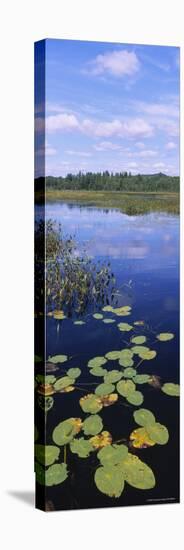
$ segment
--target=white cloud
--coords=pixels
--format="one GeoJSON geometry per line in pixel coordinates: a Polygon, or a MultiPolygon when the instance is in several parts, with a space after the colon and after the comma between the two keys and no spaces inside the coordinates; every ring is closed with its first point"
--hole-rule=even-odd
{"type": "Polygon", "coordinates": [[[111,121],[101,121],[89,119],[79,120],[79,117],[66,113],[51,115],[46,118],[46,132],[67,131],[77,130],[92,137],[102,137],[106,138],[114,136],[129,138],[149,137],[154,134],[153,127],[145,120],[141,118],[132,118],[123,120],[115,119],[111,121]]]}
{"type": "Polygon", "coordinates": [[[157,162],[159,163],[155,163],[153,166],[154,168],[159,169],[164,169],[165,168],[165,164],[162,162],[157,162]]]}
{"type": "Polygon", "coordinates": [[[95,150],[99,151],[120,150],[121,148],[121,146],[117,144],[113,143],[109,141],[103,141],[105,142],[101,142],[95,145],[94,146],[95,150]]]}
{"type": "Polygon", "coordinates": [[[108,52],[102,55],[102,54],[98,55],[95,59],[88,64],[87,72],[96,75],[101,75],[105,73],[108,73],[112,75],[117,77],[121,77],[125,75],[131,76],[138,71],[140,67],[140,63],[137,56],[134,52],[130,52],[126,50],[115,50],[112,52],[108,52]]]}
{"type": "Polygon", "coordinates": [[[63,113],[64,114],[51,115],[46,118],[46,131],[67,130],[74,130],[78,128],[79,127],[79,123],[76,116],[71,114],[63,113]]]}
{"type": "Polygon", "coordinates": [[[153,150],[146,150],[146,149],[143,151],[138,152],[140,153],[136,153],[136,156],[143,157],[153,157],[157,156],[158,152],[157,154],[157,151],[153,150]]]}
{"type": "Polygon", "coordinates": [[[176,145],[174,142],[171,141],[167,143],[165,147],[167,150],[172,150],[176,149],[177,146],[176,145]]]}
{"type": "Polygon", "coordinates": [[[149,115],[160,116],[165,116],[173,118],[178,118],[179,116],[179,106],[172,103],[161,103],[157,102],[153,103],[134,101],[132,102],[136,110],[136,111],[144,113],[149,115]]]}
{"type": "Polygon", "coordinates": [[[143,142],[136,142],[135,144],[137,148],[142,149],[146,146],[145,145],[143,142]]]}
{"type": "Polygon", "coordinates": [[[90,157],[93,155],[89,152],[81,151],[69,150],[64,151],[69,155],[73,156],[84,157],[90,157]]]}

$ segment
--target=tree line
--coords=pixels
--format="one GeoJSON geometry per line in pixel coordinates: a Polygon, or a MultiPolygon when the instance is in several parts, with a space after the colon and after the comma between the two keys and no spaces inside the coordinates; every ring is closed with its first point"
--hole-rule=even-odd
{"type": "Polygon", "coordinates": [[[92,190],[99,191],[97,190],[116,191],[130,191],[134,192],[139,191],[148,192],[155,191],[162,191],[179,192],[179,176],[168,176],[162,173],[147,175],[140,175],[142,174],[133,175],[129,172],[125,172],[111,173],[107,171],[103,172],[95,172],[97,173],[90,172],[74,174],[70,173],[65,176],[56,177],[50,176],[46,177],[46,183],[47,189],[58,190],[92,190]]]}

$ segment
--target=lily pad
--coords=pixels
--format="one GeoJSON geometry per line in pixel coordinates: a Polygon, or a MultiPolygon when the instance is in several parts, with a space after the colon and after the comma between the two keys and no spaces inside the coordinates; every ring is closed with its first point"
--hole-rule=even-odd
{"type": "Polygon", "coordinates": [[[110,394],[100,398],[101,402],[105,408],[106,407],[107,407],[112,405],[116,403],[118,399],[118,395],[117,393],[114,393],[110,394]]]}
{"type": "Polygon", "coordinates": [[[169,439],[169,433],[166,427],[163,425],[159,423],[156,422],[146,427],[148,434],[153,441],[158,444],[163,445],[167,444],[167,443],[169,439]]]}
{"type": "Polygon", "coordinates": [[[74,325],[76,325],[80,326],[86,324],[85,321],[79,320],[78,321],[74,321],[74,325]]]}
{"type": "Polygon", "coordinates": [[[128,450],[127,446],[114,444],[115,445],[109,445],[103,448],[98,452],[97,456],[102,465],[105,466],[117,465],[120,462],[125,459],[128,454],[128,450]]]}
{"type": "Polygon", "coordinates": [[[97,435],[103,428],[103,424],[100,416],[98,415],[90,415],[83,423],[83,430],[85,435],[97,435]]]}
{"type": "Polygon", "coordinates": [[[46,397],[47,396],[49,396],[55,393],[55,390],[53,385],[51,384],[40,384],[37,388],[37,392],[42,395],[46,397]]]}
{"type": "Polygon", "coordinates": [[[77,454],[80,458],[84,458],[88,457],[91,451],[93,451],[93,447],[89,440],[86,440],[82,437],[78,439],[73,439],[70,444],[70,448],[71,452],[77,454]]]}
{"type": "Polygon", "coordinates": [[[143,394],[139,391],[135,390],[137,391],[129,392],[126,398],[127,400],[130,404],[138,406],[142,404],[144,400],[143,394]]]}
{"type": "Polygon", "coordinates": [[[81,373],[81,370],[78,368],[70,368],[67,372],[67,374],[70,378],[75,379],[79,377],[81,373]]]}
{"type": "Polygon", "coordinates": [[[93,313],[93,317],[98,320],[99,320],[103,319],[103,315],[99,313],[95,313],[94,315],[93,313]]]}
{"type": "Polygon", "coordinates": [[[55,384],[54,383],[54,387],[55,391],[59,391],[67,387],[68,386],[73,385],[71,384],[75,383],[75,379],[73,377],[73,379],[68,376],[64,376],[64,377],[59,378],[55,384]]]}
{"type": "Polygon", "coordinates": [[[102,311],[108,312],[112,312],[113,311],[113,307],[109,305],[105,306],[102,308],[102,311]]]}
{"type": "Polygon", "coordinates": [[[121,351],[115,351],[117,350],[109,352],[104,356],[109,360],[117,360],[119,359],[121,355],[121,351]]]}
{"type": "Polygon", "coordinates": [[[90,368],[98,367],[104,365],[107,361],[108,360],[104,357],[102,356],[98,356],[96,357],[92,358],[94,359],[89,360],[88,365],[89,369],[90,368]]]}
{"type": "Polygon", "coordinates": [[[127,369],[126,367],[123,373],[123,377],[126,378],[133,378],[136,374],[136,370],[134,368],[128,367],[127,369]]]}
{"type": "Polygon", "coordinates": [[[53,312],[53,315],[52,315],[55,320],[62,320],[66,318],[66,316],[65,316],[63,311],[57,311],[53,312]]]}
{"type": "Polygon", "coordinates": [[[119,381],[122,377],[123,376],[122,372],[121,372],[117,370],[113,370],[109,372],[107,372],[107,373],[104,377],[104,382],[108,384],[110,383],[114,383],[119,381]]]}
{"type": "Polygon", "coordinates": [[[67,355],[54,355],[56,356],[49,357],[49,362],[56,364],[59,363],[63,363],[67,361],[68,359],[67,355]]]}
{"type": "Polygon", "coordinates": [[[122,380],[118,382],[116,387],[119,394],[124,397],[127,397],[127,395],[134,392],[136,387],[133,381],[131,380],[122,380]]]}
{"type": "Polygon", "coordinates": [[[170,396],[174,396],[178,397],[180,394],[180,388],[179,384],[169,383],[165,383],[161,388],[162,391],[166,394],[170,396]]]}
{"type": "Polygon", "coordinates": [[[150,379],[150,375],[146,374],[141,374],[143,375],[136,374],[133,379],[136,384],[143,384],[148,383],[148,382],[150,379]]]}
{"type": "Polygon", "coordinates": [[[123,316],[130,315],[131,311],[131,306],[120,306],[122,307],[114,308],[113,309],[113,313],[114,313],[118,316],[123,316]]]}
{"type": "Polygon", "coordinates": [[[59,464],[54,464],[47,469],[45,473],[45,485],[48,486],[58,485],[62,483],[68,476],[67,469],[67,465],[63,463],[59,464]]]}
{"type": "Polygon", "coordinates": [[[139,355],[145,352],[145,353],[151,350],[146,346],[138,345],[136,345],[132,347],[131,350],[133,354],[135,354],[139,355]]]}
{"type": "Polygon", "coordinates": [[[94,375],[95,376],[103,376],[108,372],[106,368],[105,370],[103,367],[95,367],[90,370],[90,374],[94,375]]]}
{"type": "Polygon", "coordinates": [[[62,446],[70,442],[76,434],[80,431],[82,426],[82,422],[80,418],[70,418],[68,419],[63,421],[58,424],[55,428],[53,432],[52,437],[53,440],[56,445],[62,446]]]}
{"type": "Polygon", "coordinates": [[[105,396],[112,393],[114,391],[115,387],[112,383],[103,383],[99,385],[98,385],[96,389],[95,390],[95,394],[99,396],[105,396]]]}
{"type": "Polygon", "coordinates": [[[144,427],[143,427],[136,429],[131,433],[130,438],[131,443],[132,441],[132,445],[134,448],[138,448],[140,449],[149,447],[155,445],[155,442],[149,437],[148,433],[144,427]]]}
{"type": "Polygon", "coordinates": [[[151,360],[155,358],[157,354],[158,353],[154,350],[150,350],[146,352],[141,352],[143,353],[139,354],[139,357],[145,360],[151,360]]]}
{"type": "Polygon", "coordinates": [[[152,489],[155,485],[155,477],[153,472],[149,466],[143,462],[136,456],[129,453],[126,459],[122,462],[122,466],[121,468],[126,482],[135,488],[143,490],[152,489]]]}
{"type": "Polygon", "coordinates": [[[104,320],[103,318],[103,323],[108,324],[116,323],[115,322],[115,320],[110,318],[105,318],[104,320]]]}
{"type": "Polygon", "coordinates": [[[49,466],[59,459],[60,449],[57,447],[53,445],[41,445],[37,444],[36,446],[35,444],[35,454],[37,461],[45,466],[49,466]]]}
{"type": "Polygon", "coordinates": [[[56,381],[56,377],[53,375],[38,375],[36,376],[36,380],[38,383],[45,384],[54,384],[56,381]]]}
{"type": "Polygon", "coordinates": [[[124,487],[124,481],[123,474],[121,474],[116,466],[107,467],[102,466],[96,470],[94,479],[96,485],[100,492],[114,498],[120,497],[123,491],[124,487]]]}
{"type": "Polygon", "coordinates": [[[150,426],[155,423],[155,417],[151,411],[147,409],[142,408],[135,411],[134,411],[133,415],[135,422],[139,425],[143,427],[150,426]]]}
{"type": "Polygon", "coordinates": [[[157,335],[157,339],[163,342],[165,342],[173,339],[174,338],[174,334],[172,333],[161,333],[157,335]]]}
{"type": "Polygon", "coordinates": [[[134,362],[132,358],[130,357],[132,356],[130,356],[126,358],[124,357],[120,358],[119,363],[119,365],[125,368],[132,367],[134,364],[134,362]]]}
{"type": "Polygon", "coordinates": [[[134,328],[129,324],[127,323],[120,323],[117,325],[120,331],[123,331],[128,332],[134,328]]]}
{"type": "Polygon", "coordinates": [[[46,413],[53,407],[54,401],[53,397],[48,396],[50,397],[39,396],[38,399],[38,404],[41,409],[46,413]]]}
{"type": "Polygon", "coordinates": [[[81,398],[79,402],[81,407],[84,412],[88,413],[95,414],[101,410],[103,405],[102,406],[101,400],[97,397],[98,396],[93,394],[89,394],[81,398]]]}
{"type": "Polygon", "coordinates": [[[111,434],[107,431],[102,431],[101,433],[90,438],[90,440],[89,440],[92,445],[94,449],[99,449],[111,444],[112,442],[112,438],[111,434]]]}
{"type": "Polygon", "coordinates": [[[146,342],[146,338],[143,334],[142,336],[137,336],[132,338],[131,341],[133,343],[140,345],[146,342]]]}

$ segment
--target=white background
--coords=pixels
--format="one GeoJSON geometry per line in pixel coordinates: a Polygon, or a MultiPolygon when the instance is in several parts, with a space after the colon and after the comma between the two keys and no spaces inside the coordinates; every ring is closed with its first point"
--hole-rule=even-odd
{"type": "MultiPolygon", "coordinates": [[[[33,41],[49,37],[152,44],[177,45],[183,47],[183,31],[182,0],[144,0],[112,0],[86,0],[46,1],[6,0],[1,3],[0,31],[1,47],[1,69],[0,100],[1,116],[0,120],[1,150],[1,186],[0,190],[1,204],[0,218],[1,256],[0,316],[1,328],[0,366],[1,370],[0,382],[1,426],[0,438],[1,450],[0,456],[1,494],[1,525],[0,536],[2,548],[36,549],[42,546],[44,550],[57,548],[92,549],[119,547],[150,549],[157,547],[180,548],[183,536],[184,504],[167,505],[44,514],[33,507],[34,476],[33,471],[33,41]]],[[[181,483],[183,487],[183,473],[181,483]]]]}

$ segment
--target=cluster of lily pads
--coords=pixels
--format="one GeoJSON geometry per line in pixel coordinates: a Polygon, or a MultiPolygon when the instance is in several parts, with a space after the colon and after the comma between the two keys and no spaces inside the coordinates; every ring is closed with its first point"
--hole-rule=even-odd
{"type": "MultiPolygon", "coordinates": [[[[122,494],[126,483],[137,489],[152,489],[156,483],[152,469],[135,454],[136,450],[154,446],[167,444],[169,437],[168,429],[155,419],[153,412],[143,408],[136,409],[133,413],[134,422],[138,425],[128,436],[117,442],[113,440],[113,435],[107,430],[99,413],[105,407],[114,405],[119,401],[132,407],[140,407],[144,401],[144,394],[141,390],[145,383],[154,386],[155,375],[149,373],[141,374],[138,369],[144,363],[155,359],[157,352],[146,345],[148,338],[143,334],[134,333],[143,325],[143,321],[136,321],[131,325],[122,322],[118,323],[118,329],[122,332],[134,331],[125,348],[109,351],[103,356],[97,356],[90,359],[86,366],[92,376],[100,380],[94,383],[94,391],[79,398],[82,418],[68,418],[61,421],[54,429],[52,433],[52,444],[46,445],[36,443],[35,447],[36,467],[36,478],[38,483],[48,486],[58,485],[64,482],[69,474],[66,459],[68,451],[80,459],[87,459],[96,453],[96,470],[94,476],[95,485],[99,491],[110,497],[118,497],[122,494]]],[[[78,381],[81,375],[81,371],[78,367],[68,368],[70,358],[65,355],[56,355],[47,359],[46,370],[50,371],[55,369],[56,374],[36,375],[36,389],[39,405],[46,413],[54,406],[54,393],[66,393],[80,388],[78,381]],[[58,368],[63,369],[63,364],[65,368],[62,375],[56,376],[58,368]]],[[[169,396],[179,396],[179,385],[172,382],[166,382],[160,385],[161,392],[169,396]]],[[[125,306],[116,309],[106,305],[102,310],[119,317],[131,314],[131,306],[125,306]]],[[[161,333],[155,336],[157,342],[167,342],[174,338],[173,333],[161,333]]],[[[106,322],[111,319],[104,317],[103,313],[97,313],[92,316],[98,321],[106,322]]],[[[61,321],[60,315],[54,314],[54,319],[61,321]]],[[[36,429],[35,435],[38,442],[39,435],[36,429]]],[[[84,321],[76,321],[81,325],[84,321]]]]}

